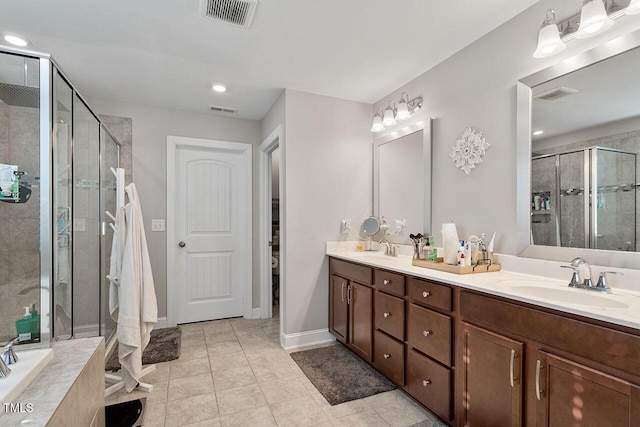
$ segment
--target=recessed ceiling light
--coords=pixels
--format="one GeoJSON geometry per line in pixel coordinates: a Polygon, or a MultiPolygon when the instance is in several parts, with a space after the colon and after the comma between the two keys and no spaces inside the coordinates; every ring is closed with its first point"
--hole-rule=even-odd
{"type": "Polygon", "coordinates": [[[5,34],[3,38],[4,38],[4,40],[13,45],[21,47],[25,47],[29,45],[29,41],[19,36],[10,34],[5,34]]]}
{"type": "Polygon", "coordinates": [[[538,136],[543,134],[545,132],[542,130],[537,130],[532,133],[533,136],[538,136]]]}
{"type": "Polygon", "coordinates": [[[212,87],[212,88],[215,92],[222,93],[226,91],[226,87],[224,85],[220,84],[214,84],[212,87]]]}

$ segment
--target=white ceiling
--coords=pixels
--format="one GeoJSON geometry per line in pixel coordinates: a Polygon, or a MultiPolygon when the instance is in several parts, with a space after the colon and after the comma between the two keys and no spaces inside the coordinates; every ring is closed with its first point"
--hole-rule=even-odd
{"type": "Polygon", "coordinates": [[[370,103],[374,103],[532,5],[539,0],[458,0],[454,1],[396,0],[260,0],[250,30],[239,28],[200,17],[198,13],[198,0],[32,0],[26,1],[0,0],[0,32],[16,32],[32,41],[30,49],[52,54],[83,95],[126,102],[201,112],[206,112],[210,104],[238,108],[237,118],[261,119],[284,88],[370,103]],[[223,95],[214,94],[210,88],[215,81],[227,84],[228,91],[223,95]]]}

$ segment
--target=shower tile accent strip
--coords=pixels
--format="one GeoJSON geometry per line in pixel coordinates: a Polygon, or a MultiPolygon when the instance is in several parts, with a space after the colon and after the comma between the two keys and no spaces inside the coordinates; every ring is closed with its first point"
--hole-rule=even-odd
{"type": "Polygon", "coordinates": [[[54,353],[54,359],[13,404],[19,404],[10,408],[2,402],[0,408],[0,425],[19,425],[29,419],[28,424],[36,426],[53,425],[63,425],[67,427],[83,427],[104,425],[104,369],[105,349],[104,338],[99,337],[64,341],[53,343],[51,347],[54,353]]]}

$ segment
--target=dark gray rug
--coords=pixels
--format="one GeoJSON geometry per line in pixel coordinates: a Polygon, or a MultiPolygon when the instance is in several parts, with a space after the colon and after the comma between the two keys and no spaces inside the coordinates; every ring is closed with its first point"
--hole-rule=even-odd
{"type": "Polygon", "coordinates": [[[342,344],[292,353],[290,355],[317,389],[327,400],[331,405],[335,405],[392,390],[396,388],[394,384],[349,350],[342,344]]]}
{"type": "MultiPolygon", "coordinates": [[[[167,328],[152,330],[149,344],[144,351],[142,360],[143,364],[151,364],[169,361],[179,358],[181,349],[181,331],[180,327],[167,328]]],[[[118,343],[116,343],[114,350],[106,364],[105,371],[115,371],[120,369],[120,364],[118,360],[118,343]]]]}

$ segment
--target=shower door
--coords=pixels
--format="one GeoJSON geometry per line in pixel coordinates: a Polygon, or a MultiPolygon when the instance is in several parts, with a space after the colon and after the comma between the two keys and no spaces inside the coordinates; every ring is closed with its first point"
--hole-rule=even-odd
{"type": "Polygon", "coordinates": [[[100,169],[101,203],[100,215],[101,219],[101,269],[102,273],[100,281],[100,324],[101,326],[100,335],[104,336],[108,342],[116,327],[116,323],[111,317],[109,311],[109,292],[110,282],[106,277],[109,271],[111,250],[113,238],[113,231],[108,224],[112,222],[105,212],[108,211],[115,215],[116,213],[116,179],[110,169],[119,167],[119,147],[114,138],[102,127],[101,130],[101,164],[100,169]]]}
{"type": "Polygon", "coordinates": [[[591,247],[598,249],[630,251],[636,251],[637,246],[636,239],[636,158],[635,154],[622,152],[600,148],[591,149],[592,172],[592,190],[593,188],[591,211],[592,220],[591,247]]]}
{"type": "Polygon", "coordinates": [[[73,246],[72,223],[73,172],[72,165],[72,131],[71,126],[72,118],[73,90],[60,74],[55,72],[54,76],[53,117],[54,121],[53,172],[54,198],[54,229],[56,233],[56,239],[54,245],[54,287],[53,291],[54,303],[54,314],[53,325],[54,335],[58,340],[72,337],[73,313],[72,289],[73,281],[73,263],[72,250],[73,246]]]}
{"type": "Polygon", "coordinates": [[[99,241],[100,217],[99,161],[100,157],[99,148],[100,125],[97,119],[78,95],[74,93],[73,126],[73,174],[74,184],[73,207],[73,313],[73,333],[75,337],[99,336],[99,306],[98,289],[100,281],[100,245],[99,241]]]}
{"type": "Polygon", "coordinates": [[[560,199],[559,214],[559,222],[560,246],[567,247],[587,248],[589,243],[588,238],[589,229],[588,216],[588,200],[585,195],[589,194],[588,185],[589,187],[588,172],[584,166],[589,152],[581,151],[562,154],[559,155],[559,163],[558,167],[560,199]]]}

